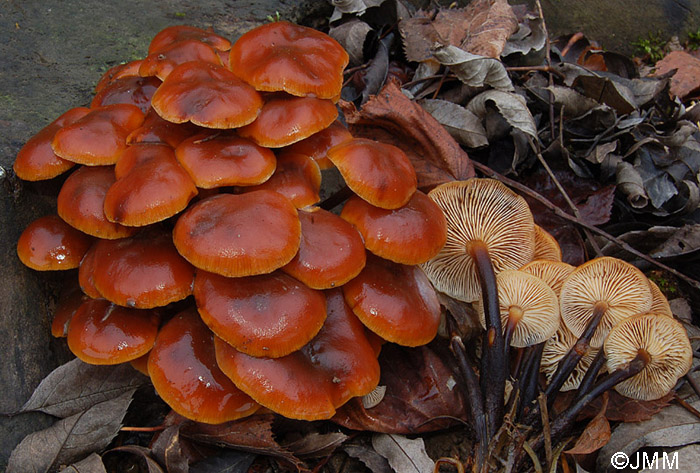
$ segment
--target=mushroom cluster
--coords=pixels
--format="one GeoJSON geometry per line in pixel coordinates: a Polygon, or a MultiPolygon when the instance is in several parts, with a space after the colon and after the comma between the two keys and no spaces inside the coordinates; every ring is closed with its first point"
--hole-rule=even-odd
{"type": "Polygon", "coordinates": [[[438,254],[447,239],[447,223],[439,207],[416,187],[416,174],[405,153],[392,145],[354,138],[338,119],[337,105],[348,55],[332,38],[312,29],[280,21],[266,24],[246,33],[234,43],[210,31],[187,26],[169,27],[154,36],[146,58],[109,69],[98,83],[91,105],[70,110],[26,142],[13,166],[18,177],[32,181],[52,179],[76,167],[64,181],[57,200],[57,214],[37,219],[22,233],[17,248],[20,260],[34,270],[77,270],[78,289],[68,290],[56,313],[51,333],[67,337],[69,349],[85,362],[99,364],[131,363],[149,375],[158,394],[177,412],[196,421],[219,423],[251,414],[261,406],[288,417],[309,420],[328,418],[351,397],[368,395],[379,384],[378,354],[384,341],[413,346],[429,343],[437,333],[441,309],[434,289],[419,266],[438,254]],[[335,166],[353,193],[339,216],[319,207],[322,171],[335,166]]]}

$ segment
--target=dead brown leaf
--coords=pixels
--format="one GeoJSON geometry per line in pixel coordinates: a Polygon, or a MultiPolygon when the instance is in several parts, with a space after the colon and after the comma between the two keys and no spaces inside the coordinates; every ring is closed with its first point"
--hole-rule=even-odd
{"type": "Polygon", "coordinates": [[[576,455],[583,455],[591,453],[603,447],[608,441],[611,434],[611,430],[609,422],[605,415],[608,403],[608,396],[606,392],[602,397],[602,401],[603,405],[598,413],[589,423],[585,429],[581,434],[573,447],[565,451],[565,453],[576,455]]]}
{"type": "Polygon", "coordinates": [[[405,96],[395,82],[390,81],[378,94],[365,103],[359,111],[352,102],[340,101],[340,106],[353,136],[372,139],[398,146],[407,154],[415,169],[418,177],[418,187],[429,188],[448,181],[466,179],[474,176],[473,166],[466,153],[440,124],[427,112],[422,107],[405,96]]]}
{"type": "Polygon", "coordinates": [[[696,58],[684,51],[673,51],[661,60],[656,63],[656,70],[654,75],[662,75],[676,68],[678,70],[671,78],[670,92],[674,95],[683,98],[700,88],[700,59],[696,58]]]}
{"type": "MultiPolygon", "coordinates": [[[[671,393],[657,400],[651,401],[640,401],[631,399],[623,396],[612,389],[609,393],[609,399],[605,414],[609,421],[618,422],[638,422],[650,419],[664,408],[671,404],[675,393],[671,393]]],[[[592,417],[601,409],[602,401],[600,397],[589,404],[589,406],[581,413],[580,417],[592,417]]]]}
{"type": "Polygon", "coordinates": [[[404,45],[407,58],[411,61],[424,61],[432,57],[430,50],[435,43],[456,46],[473,54],[494,58],[499,58],[508,38],[519,29],[515,14],[506,0],[474,0],[464,9],[442,9],[433,17],[433,13],[420,10],[412,18],[401,21],[399,27],[404,40],[404,45]]]}

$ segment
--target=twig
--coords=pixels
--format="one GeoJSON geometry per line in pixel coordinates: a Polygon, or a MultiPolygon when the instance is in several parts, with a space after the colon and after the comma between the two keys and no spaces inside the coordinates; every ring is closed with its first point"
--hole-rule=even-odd
{"type": "Polygon", "coordinates": [[[688,382],[696,394],[696,395],[700,397],[700,387],[697,382],[693,377],[688,374],[685,377],[688,382]]]}
{"type": "Polygon", "coordinates": [[[131,432],[155,432],[162,431],[166,429],[166,425],[158,425],[160,426],[146,427],[140,427],[124,426],[120,428],[120,431],[131,432]]]}
{"type": "MultiPolygon", "coordinates": [[[[555,123],[554,102],[555,98],[553,90],[554,81],[552,73],[548,71],[549,101],[549,115],[551,131],[551,138],[553,142],[555,139],[555,123]]],[[[546,25],[540,0],[536,0],[536,5],[539,17],[542,19],[542,27],[545,38],[545,57],[546,65],[551,69],[551,45],[548,32],[546,25]]]]}
{"type": "Polygon", "coordinates": [[[445,66],[445,68],[441,76],[440,80],[434,93],[432,97],[432,99],[436,99],[444,83],[446,78],[449,73],[449,66],[445,66]]]}
{"type": "Polygon", "coordinates": [[[541,415],[541,421],[543,426],[543,430],[545,454],[547,465],[551,465],[553,457],[552,452],[552,440],[550,427],[548,410],[547,405],[547,399],[545,394],[542,392],[538,398],[538,403],[540,407],[541,415]]]}
{"type": "Polygon", "coordinates": [[[536,473],[543,473],[542,467],[536,454],[532,447],[531,447],[527,441],[525,441],[522,446],[525,451],[532,460],[534,469],[536,473]]]}
{"type": "Polygon", "coordinates": [[[692,414],[699,418],[700,418],[700,411],[699,411],[690,404],[683,399],[679,397],[677,393],[675,393],[675,401],[684,408],[692,414]]]}
{"type": "Polygon", "coordinates": [[[546,198],[528,187],[497,172],[473,159],[472,162],[475,168],[487,176],[496,179],[528,196],[542,204],[560,218],[585,228],[598,235],[614,243],[627,252],[645,261],[658,268],[671,274],[685,282],[695,289],[700,289],[700,282],[656,260],[632,247],[627,243],[601,229],[565,212],[546,198]]]}
{"type": "Polygon", "coordinates": [[[566,78],[562,73],[550,65],[539,66],[511,66],[504,68],[509,72],[529,72],[534,71],[551,73],[556,75],[562,79],[566,78]]]}

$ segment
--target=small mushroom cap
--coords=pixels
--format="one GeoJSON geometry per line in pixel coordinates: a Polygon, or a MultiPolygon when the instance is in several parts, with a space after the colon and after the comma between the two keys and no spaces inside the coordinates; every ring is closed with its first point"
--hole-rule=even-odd
{"type": "Polygon", "coordinates": [[[472,302],[482,297],[474,260],[469,252],[472,244],[483,244],[487,248],[496,274],[507,269],[517,269],[532,260],[534,252],[534,221],[527,202],[498,181],[490,179],[471,179],[442,184],[429,192],[429,197],[435,201],[444,213],[447,221],[447,240],[442,250],[432,259],[421,266],[437,290],[461,301],[472,302]]]}
{"type": "Polygon", "coordinates": [[[154,387],[162,399],[177,413],[195,421],[215,424],[230,421],[247,416],[255,412],[259,407],[252,399],[238,389],[217,365],[214,350],[213,335],[199,317],[194,309],[189,309],[178,314],[161,328],[148,360],[148,372],[154,387]]]}
{"type": "Polygon", "coordinates": [[[83,303],[73,316],[68,327],[67,340],[69,348],[78,358],[87,363],[101,365],[105,364],[110,365],[126,362],[140,357],[151,350],[157,335],[160,319],[159,315],[153,310],[146,311],[126,308],[117,306],[103,299],[92,299],[83,303]]]}
{"type": "Polygon", "coordinates": [[[139,59],[114,66],[107,70],[100,79],[95,87],[95,94],[99,93],[104,87],[116,80],[124,77],[135,76],[139,76],[139,68],[143,60],[139,59]]]}
{"type": "Polygon", "coordinates": [[[420,191],[416,191],[407,204],[397,209],[389,210],[376,207],[357,196],[350,196],[341,213],[341,217],[356,227],[362,235],[367,249],[378,256],[399,263],[413,265],[424,263],[438,254],[446,242],[447,234],[447,224],[442,210],[426,195],[420,191]]]}
{"type": "Polygon", "coordinates": [[[128,135],[126,140],[128,145],[141,143],[158,144],[166,144],[175,148],[183,141],[201,131],[201,128],[188,122],[186,123],[172,123],[159,116],[152,107],[146,115],[143,124],[128,135]]]}
{"type": "Polygon", "coordinates": [[[262,190],[239,195],[221,194],[204,199],[192,206],[180,216],[173,231],[173,240],[179,252],[197,268],[229,277],[237,277],[269,273],[287,264],[298,251],[301,237],[301,226],[296,210],[290,201],[280,194],[272,191],[262,190]]]}
{"type": "Polygon", "coordinates": [[[328,127],[312,135],[285,148],[285,151],[289,151],[306,155],[314,159],[322,170],[328,169],[334,166],[332,162],[327,157],[327,151],[331,148],[339,144],[349,141],[353,138],[351,134],[347,129],[340,121],[336,120],[328,127]]]}
{"type": "Polygon", "coordinates": [[[80,287],[75,280],[71,279],[67,283],[63,289],[60,296],[55,309],[51,327],[51,332],[54,337],[66,337],[69,323],[77,309],[85,302],[91,298],[83,293],[80,287]]]}
{"type": "Polygon", "coordinates": [[[645,401],[657,399],[667,394],[675,385],[680,377],[684,376],[692,367],[692,349],[686,332],[682,325],[674,319],[660,314],[651,313],[636,315],[621,322],[611,329],[605,341],[604,348],[607,361],[607,367],[610,372],[623,367],[635,358],[640,350],[645,350],[651,360],[637,375],[616,385],[615,389],[624,396],[645,401]]]}
{"type": "Polygon", "coordinates": [[[328,316],[324,325],[316,337],[298,351],[281,358],[255,358],[239,352],[219,338],[215,340],[217,362],[223,371],[244,391],[262,405],[288,418],[310,420],[327,419],[333,416],[337,408],[354,396],[362,396],[372,391],[378,385],[380,372],[374,349],[365,334],[365,329],[347,305],[340,289],[326,291],[327,310],[328,316]]]}
{"type": "Polygon", "coordinates": [[[136,233],[137,229],[127,227],[108,221],[104,212],[105,196],[108,190],[115,182],[114,170],[113,166],[82,166],[68,177],[61,188],[57,200],[57,213],[66,223],[87,234],[104,239],[115,239],[127,237],[136,233]]]}
{"type": "Polygon", "coordinates": [[[161,83],[161,80],[155,77],[126,76],[115,80],[106,85],[96,94],[91,103],[91,108],[115,104],[131,104],[139,107],[145,115],[151,107],[151,98],[161,83]]]}
{"type": "Polygon", "coordinates": [[[37,181],[51,179],[63,173],[73,167],[76,163],[63,159],[54,153],[51,144],[56,133],[65,126],[69,125],[88,114],[91,110],[82,106],[67,111],[27,141],[18,153],[13,166],[14,171],[18,178],[29,181],[37,181]]]}
{"type": "Polygon", "coordinates": [[[277,156],[277,166],[271,177],[262,184],[244,188],[242,192],[246,192],[265,189],[277,192],[288,198],[297,209],[302,209],[316,204],[320,201],[321,171],[316,161],[306,155],[288,152],[284,152],[277,156]]]}
{"type": "Polygon", "coordinates": [[[301,96],[311,95],[325,99],[333,99],[339,95],[343,81],[343,71],[350,58],[340,44],[327,35],[310,28],[292,24],[285,21],[267,23],[242,35],[233,45],[230,54],[230,67],[237,75],[260,91],[284,91],[292,95],[301,96]]]}
{"type": "Polygon", "coordinates": [[[78,280],[82,291],[91,298],[96,299],[104,298],[94,285],[94,273],[96,265],[95,255],[97,243],[102,240],[98,240],[93,243],[85,254],[80,263],[78,274],[78,280]]]}
{"type": "Polygon", "coordinates": [[[104,298],[122,306],[145,309],[163,306],[183,299],[192,293],[194,281],[194,269],[176,250],[168,233],[147,231],[130,238],[115,240],[101,240],[96,244],[93,274],[94,286],[104,298]]]}
{"type": "Polygon", "coordinates": [[[652,304],[649,310],[651,312],[664,315],[671,317],[674,316],[669,303],[665,295],[655,283],[650,279],[648,280],[652,296],[652,304]]]}
{"type": "Polygon", "coordinates": [[[559,297],[563,283],[575,268],[574,266],[560,261],[544,260],[539,260],[535,259],[521,268],[520,271],[528,273],[538,277],[543,280],[554,290],[555,294],[559,297]]]}
{"type": "MultiPolygon", "coordinates": [[[[572,334],[564,324],[561,324],[554,335],[546,341],[544,347],[542,355],[540,370],[547,378],[549,382],[557,370],[560,361],[569,351],[577,341],[577,337],[572,334]]],[[[562,386],[561,391],[568,391],[578,389],[579,385],[592,362],[598,353],[599,348],[590,348],[579,362],[571,374],[562,386]]]]}
{"type": "Polygon", "coordinates": [[[91,166],[116,164],[120,154],[126,147],[126,137],[143,123],[144,115],[137,106],[130,104],[115,104],[96,108],[78,120],[64,127],[56,133],[52,141],[52,149],[58,156],[76,163],[91,166]]]}
{"type": "Polygon", "coordinates": [[[142,62],[139,68],[139,74],[144,77],[155,76],[164,81],[178,66],[190,62],[195,62],[223,67],[222,61],[214,48],[203,42],[196,40],[182,40],[168,45],[157,51],[150,53],[142,62]]]}
{"type": "MultiPolygon", "coordinates": [[[[514,328],[510,346],[525,347],[537,344],[545,341],[554,335],[560,324],[559,302],[554,292],[546,282],[535,276],[518,270],[504,270],[496,276],[502,325],[505,330],[510,318],[517,317],[517,324],[514,328]]],[[[480,298],[477,303],[477,309],[482,327],[486,327],[485,315],[483,302],[480,298]]]]}
{"type": "Polygon", "coordinates": [[[259,93],[239,79],[223,66],[196,61],[182,64],[176,67],[154,94],[151,101],[152,106],[161,117],[173,123],[183,123],[189,121],[194,124],[208,128],[225,129],[241,127],[256,119],[263,105],[263,101],[259,93]]]}
{"type": "Polygon", "coordinates": [[[186,40],[195,40],[205,43],[218,50],[227,51],[231,48],[231,42],[227,39],[215,33],[210,29],[203,29],[187,25],[173,25],[165,28],[155,35],[149,44],[148,53],[151,54],[161,50],[174,43],[186,40]]]}
{"type": "Polygon", "coordinates": [[[539,260],[562,261],[562,254],[561,249],[556,239],[544,229],[538,225],[535,225],[535,251],[533,256],[533,260],[539,260]]]}
{"type": "Polygon", "coordinates": [[[116,180],[106,192],[103,206],[104,214],[109,221],[132,227],[139,227],[162,221],[181,212],[198,193],[194,183],[188,174],[179,164],[172,149],[168,145],[149,144],[131,145],[122,154],[115,168],[116,180]]]}
{"type": "Polygon", "coordinates": [[[298,350],[315,336],[321,328],[326,318],[326,302],[323,293],[312,289],[290,276],[278,271],[269,274],[236,278],[229,278],[199,270],[195,278],[194,295],[201,318],[217,336],[238,350],[251,356],[277,358],[298,350]]]}
{"type": "Polygon", "coordinates": [[[436,336],[440,320],[440,305],[434,289],[422,271],[416,266],[402,265],[368,254],[365,267],[361,273],[342,287],[347,303],[364,325],[385,340],[405,346],[419,346],[429,342],[436,336]]]}
{"type": "Polygon", "coordinates": [[[337,119],[338,113],[336,106],[332,101],[313,97],[299,97],[283,94],[272,94],[267,97],[257,119],[248,125],[239,129],[238,133],[262,146],[270,148],[277,148],[287,146],[309,137],[326,128],[337,119]]]}
{"type": "Polygon", "coordinates": [[[406,205],[417,189],[417,177],[412,164],[404,152],[395,146],[366,139],[355,138],[335,146],[328,151],[327,156],[339,170],[349,188],[359,196],[374,206],[386,209],[395,209],[406,205]]]}
{"type": "Polygon", "coordinates": [[[93,238],[69,225],[56,215],[50,215],[36,219],[27,226],[20,236],[17,245],[17,253],[22,263],[32,269],[40,271],[63,270],[78,268],[83,257],[92,244],[93,238]]]}
{"type": "Polygon", "coordinates": [[[299,211],[299,217],[301,224],[301,242],[299,250],[295,257],[281,269],[313,289],[328,289],[334,287],[339,287],[356,277],[365,266],[366,254],[362,239],[358,231],[351,225],[336,215],[323,209],[311,209],[307,211],[299,211]]]}
{"type": "Polygon", "coordinates": [[[218,133],[201,133],[184,140],[175,150],[175,155],[178,161],[191,177],[198,188],[209,189],[226,186],[250,186],[260,184],[268,180],[275,170],[277,162],[273,152],[235,134],[216,132],[218,133]]]}
{"type": "Polygon", "coordinates": [[[590,342],[592,347],[600,347],[611,328],[632,315],[649,311],[652,301],[650,288],[647,279],[642,272],[630,264],[616,258],[602,257],[591,260],[576,268],[564,282],[560,293],[560,303],[562,319],[574,336],[580,337],[593,316],[595,304],[602,304],[606,309],[598,327],[590,342]]]}

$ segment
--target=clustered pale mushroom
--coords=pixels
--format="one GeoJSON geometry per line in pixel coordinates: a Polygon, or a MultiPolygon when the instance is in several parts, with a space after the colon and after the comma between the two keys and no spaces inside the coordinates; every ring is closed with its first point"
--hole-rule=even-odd
{"type": "Polygon", "coordinates": [[[187,26],[168,27],[153,38],[146,58],[112,68],[101,78],[90,108],[72,108],[28,141],[19,153],[13,169],[22,180],[50,180],[78,165],[65,181],[58,196],[58,215],[43,217],[28,225],[16,247],[21,261],[34,270],[77,270],[78,290],[74,282],[57,310],[51,333],[67,337],[69,348],[84,362],[102,364],[129,362],[148,375],[163,400],[184,417],[215,424],[253,414],[261,405],[287,417],[310,420],[330,418],[347,400],[373,392],[379,381],[378,355],[385,340],[413,347],[430,342],[437,333],[441,310],[435,291],[419,267],[442,249],[448,226],[437,204],[416,189],[417,176],[407,156],[398,147],[353,137],[338,119],[337,106],[348,56],[337,42],[319,31],[281,21],[263,25],[244,34],[235,44],[210,31],[187,26]],[[319,207],[322,170],[335,166],[355,194],[340,216],[319,207]]]}

